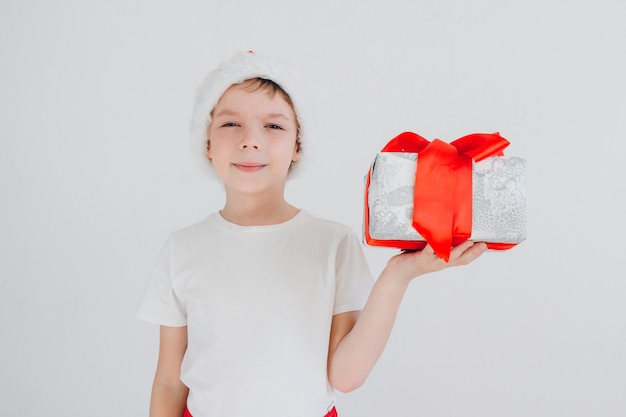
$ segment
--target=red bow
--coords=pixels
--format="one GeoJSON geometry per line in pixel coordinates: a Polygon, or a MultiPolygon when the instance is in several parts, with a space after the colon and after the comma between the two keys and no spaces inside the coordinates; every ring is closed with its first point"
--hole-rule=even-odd
{"type": "MultiPolygon", "coordinates": [[[[436,254],[448,262],[451,248],[463,242],[471,236],[472,222],[472,161],[479,161],[491,156],[502,156],[505,148],[509,145],[508,141],[497,133],[491,134],[470,134],[449,143],[436,139],[431,142],[412,132],[404,132],[389,141],[380,152],[403,152],[418,153],[418,160],[414,191],[413,227],[431,246],[436,254]]],[[[496,244],[487,244],[494,249],[506,249],[514,245],[496,244]]]]}

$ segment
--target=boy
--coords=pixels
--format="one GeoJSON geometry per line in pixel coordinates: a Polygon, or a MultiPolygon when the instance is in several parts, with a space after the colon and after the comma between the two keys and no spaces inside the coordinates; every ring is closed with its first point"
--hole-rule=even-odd
{"type": "Polygon", "coordinates": [[[333,391],[349,392],[363,383],[385,347],[402,298],[411,280],[416,276],[473,261],[485,250],[485,245],[466,242],[454,248],[447,264],[427,246],[422,252],[394,255],[374,285],[358,238],[348,227],[316,217],[289,204],[284,197],[286,180],[299,170],[309,142],[308,109],[305,88],[294,69],[285,63],[249,52],[237,54],[209,74],[198,91],[190,130],[196,155],[202,155],[205,166],[223,182],[227,200],[222,210],[195,224],[171,234],[162,251],[139,309],[139,317],[161,325],[159,358],[151,398],[151,416],[306,417],[336,416],[333,391]]]}

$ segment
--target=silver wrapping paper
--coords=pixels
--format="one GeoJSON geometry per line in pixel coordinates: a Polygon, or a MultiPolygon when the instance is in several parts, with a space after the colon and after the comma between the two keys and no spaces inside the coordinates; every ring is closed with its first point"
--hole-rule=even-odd
{"type": "MultiPolygon", "coordinates": [[[[491,157],[473,164],[472,240],[499,243],[519,243],[526,239],[526,204],[525,185],[526,161],[521,157],[491,157]]],[[[383,240],[425,240],[412,226],[413,204],[413,192],[418,155],[414,153],[381,152],[377,156],[372,166],[368,193],[369,233],[372,238],[383,240]]]]}

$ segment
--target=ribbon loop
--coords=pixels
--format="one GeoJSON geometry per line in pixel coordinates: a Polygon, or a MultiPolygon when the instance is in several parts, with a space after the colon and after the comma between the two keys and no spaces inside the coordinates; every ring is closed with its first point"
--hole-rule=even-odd
{"type": "Polygon", "coordinates": [[[464,154],[469,156],[475,161],[480,161],[491,156],[503,156],[503,151],[510,143],[497,132],[490,134],[484,134],[478,133],[467,135],[458,139],[457,139],[450,143],[455,146],[460,154],[464,154]]]}
{"type": "Polygon", "coordinates": [[[413,132],[403,132],[388,142],[386,146],[380,152],[398,152],[419,153],[431,142],[426,139],[413,132]]]}

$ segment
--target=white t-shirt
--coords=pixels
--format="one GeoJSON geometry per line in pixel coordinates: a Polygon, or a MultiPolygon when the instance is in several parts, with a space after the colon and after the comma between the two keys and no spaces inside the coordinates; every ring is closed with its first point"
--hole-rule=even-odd
{"type": "Polygon", "coordinates": [[[216,416],[241,417],[320,417],[325,415],[334,402],[334,393],[327,380],[327,358],[331,321],[334,314],[362,309],[373,284],[373,278],[356,234],[346,226],[317,218],[302,210],[295,217],[282,224],[262,226],[241,226],[227,222],[216,212],[203,221],[171,234],[161,252],[141,303],[138,316],[145,320],[167,326],[188,326],[188,346],[181,367],[181,380],[189,389],[188,407],[193,417],[216,416]]]}

